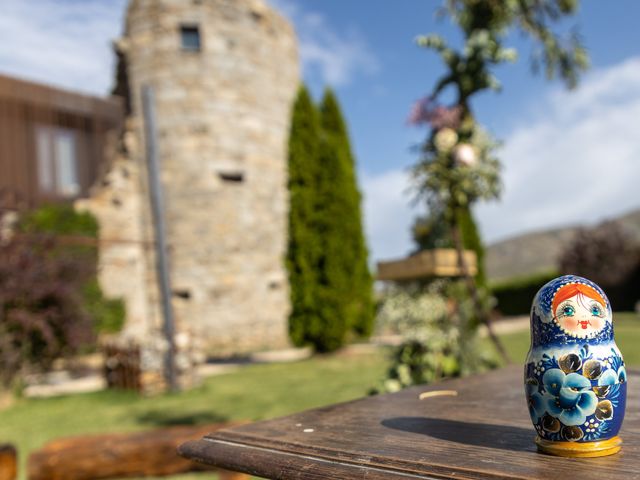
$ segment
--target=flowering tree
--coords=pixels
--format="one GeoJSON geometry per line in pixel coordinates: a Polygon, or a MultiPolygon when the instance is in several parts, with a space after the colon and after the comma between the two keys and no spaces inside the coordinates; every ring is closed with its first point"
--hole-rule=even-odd
{"type": "Polygon", "coordinates": [[[508,361],[506,352],[491,328],[488,312],[483,305],[475,282],[465,262],[459,222],[461,211],[468,210],[479,200],[497,199],[500,192],[500,164],[494,152],[497,144],[477,122],[473,114],[471,102],[474,95],[489,89],[497,90],[501,87],[491,70],[501,63],[516,61],[516,50],[504,46],[508,32],[515,27],[532,38],[536,47],[531,61],[535,69],[543,66],[549,78],[559,76],[569,88],[576,85],[580,71],[587,67],[588,59],[586,52],[575,35],[568,39],[563,39],[550,28],[551,24],[575,13],[578,6],[578,0],[448,0],[443,10],[462,31],[464,38],[463,48],[457,50],[449,46],[443,38],[437,35],[418,36],[419,45],[436,51],[441,57],[447,69],[428,97],[416,103],[409,119],[410,123],[430,126],[430,132],[422,147],[421,158],[413,170],[418,196],[426,201],[432,215],[441,217],[448,223],[451,239],[458,252],[458,262],[474,306],[477,320],[487,325],[490,336],[504,359],[508,361]],[[452,106],[439,104],[441,93],[452,88],[456,97],[452,106]]]}

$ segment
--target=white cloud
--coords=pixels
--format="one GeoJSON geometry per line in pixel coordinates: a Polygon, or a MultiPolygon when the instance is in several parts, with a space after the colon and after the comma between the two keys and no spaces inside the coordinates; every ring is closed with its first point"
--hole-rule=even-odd
{"type": "MultiPolygon", "coordinates": [[[[500,201],[478,205],[476,212],[485,241],[490,242],[527,231],[594,222],[640,207],[640,140],[637,124],[640,113],[640,56],[609,68],[591,72],[577,91],[569,92],[553,89],[543,98],[533,100],[536,111],[522,114],[518,126],[505,139],[505,145],[500,154],[504,167],[504,193],[500,201]]],[[[409,175],[400,170],[391,170],[378,175],[363,175],[364,205],[367,233],[372,256],[376,260],[403,256],[412,248],[409,230],[417,212],[410,204],[410,196],[406,194],[409,184],[409,175]]]]}
{"type": "MultiPolygon", "coordinates": [[[[127,0],[1,0],[0,29],[0,72],[89,93],[106,94],[112,85],[114,58],[111,47],[111,41],[120,36],[127,0]]],[[[295,25],[299,38],[299,47],[305,73],[319,76],[323,82],[338,86],[348,84],[358,75],[376,72],[380,65],[359,31],[354,29],[344,32],[337,32],[329,25],[323,15],[302,8],[291,0],[269,0],[272,4],[291,19],[295,25]]]]}
{"type": "Polygon", "coordinates": [[[113,80],[113,57],[110,42],[120,35],[126,0],[28,0],[2,0],[2,13],[0,17],[0,72],[93,94],[106,94],[113,80]]]}
{"type": "Polygon", "coordinates": [[[400,170],[391,170],[378,175],[360,174],[364,199],[363,203],[365,230],[369,245],[371,259],[375,261],[401,257],[407,254],[413,247],[411,237],[410,228],[416,215],[423,210],[411,205],[410,178],[409,172],[400,170]]]}
{"type": "Polygon", "coordinates": [[[294,24],[299,41],[299,51],[305,74],[319,74],[323,82],[338,86],[350,83],[355,76],[362,73],[369,74],[377,72],[380,64],[362,36],[357,30],[353,29],[343,33],[336,32],[328,25],[324,16],[316,12],[304,10],[290,0],[270,0],[271,4],[289,18],[294,24]]]}
{"type": "Polygon", "coordinates": [[[637,132],[637,120],[640,116],[640,56],[609,68],[593,72],[586,77],[582,86],[575,92],[555,90],[542,99],[533,118],[525,118],[506,140],[501,156],[504,166],[504,195],[499,203],[479,206],[477,213],[485,238],[490,241],[514,235],[524,231],[583,223],[590,223],[640,207],[638,184],[640,180],[640,138],[637,132]]]}

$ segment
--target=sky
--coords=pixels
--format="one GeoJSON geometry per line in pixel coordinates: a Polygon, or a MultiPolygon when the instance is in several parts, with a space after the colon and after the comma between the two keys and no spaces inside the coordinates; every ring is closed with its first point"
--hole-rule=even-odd
{"type": "MultiPolygon", "coordinates": [[[[499,154],[503,167],[503,191],[499,201],[477,205],[475,211],[484,240],[489,243],[533,230],[596,222],[640,207],[637,185],[640,178],[640,137],[635,123],[640,116],[640,3],[635,0],[583,0],[578,15],[558,27],[564,31],[576,28],[590,52],[592,67],[582,78],[578,89],[568,92],[561,83],[532,73],[529,61],[531,43],[514,32],[506,42],[520,51],[519,62],[501,67],[495,72],[504,87],[500,93],[483,93],[473,105],[477,118],[502,144],[499,154]]],[[[415,216],[425,210],[411,196],[408,168],[418,160],[414,147],[427,135],[425,129],[407,125],[406,119],[413,103],[428,94],[444,69],[437,55],[415,45],[415,36],[435,31],[455,43],[460,36],[448,19],[436,18],[436,0],[269,0],[272,5],[291,20],[297,32],[303,79],[318,100],[327,85],[335,89],[350,129],[352,146],[356,157],[368,243],[374,260],[402,257],[413,248],[409,231],[415,216]]],[[[112,85],[114,61],[110,45],[121,33],[126,0],[0,0],[0,72],[94,94],[105,95],[112,85]]]]}

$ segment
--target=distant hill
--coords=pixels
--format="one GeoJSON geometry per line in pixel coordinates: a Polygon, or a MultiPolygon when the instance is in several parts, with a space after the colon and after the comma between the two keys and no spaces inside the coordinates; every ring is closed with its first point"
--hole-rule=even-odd
{"type": "MultiPolygon", "coordinates": [[[[557,261],[564,247],[573,240],[579,226],[566,228],[538,231],[521,235],[487,246],[486,261],[487,275],[492,282],[514,277],[526,276],[546,272],[557,268],[557,261]]],[[[640,242],[640,208],[617,218],[612,219],[622,225],[635,238],[640,242]]]]}

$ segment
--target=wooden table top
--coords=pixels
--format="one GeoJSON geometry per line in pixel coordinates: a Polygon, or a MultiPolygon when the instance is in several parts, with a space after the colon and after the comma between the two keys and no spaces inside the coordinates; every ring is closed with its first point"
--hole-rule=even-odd
{"type": "Polygon", "coordinates": [[[411,388],[398,393],[377,396],[302,412],[289,416],[217,431],[198,441],[186,443],[179,448],[181,454],[198,461],[271,479],[426,479],[542,479],[587,480],[640,479],[640,419],[637,398],[640,389],[639,372],[630,372],[626,417],[620,434],[623,440],[622,452],[609,457],[578,459],[559,458],[537,453],[534,442],[535,432],[531,424],[524,397],[521,366],[512,366],[482,375],[411,388]],[[458,396],[435,396],[419,400],[421,392],[454,389],[458,396]]]}

